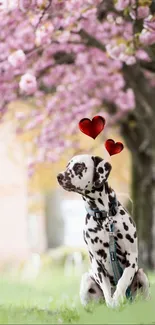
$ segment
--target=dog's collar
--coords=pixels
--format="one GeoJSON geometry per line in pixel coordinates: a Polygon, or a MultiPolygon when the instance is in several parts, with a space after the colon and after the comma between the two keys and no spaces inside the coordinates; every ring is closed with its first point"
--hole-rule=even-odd
{"type": "Polygon", "coordinates": [[[91,216],[99,219],[100,218],[105,218],[103,219],[107,218],[108,214],[107,211],[103,210],[100,210],[96,208],[97,209],[93,209],[89,208],[91,207],[85,206],[87,213],[91,216]]]}

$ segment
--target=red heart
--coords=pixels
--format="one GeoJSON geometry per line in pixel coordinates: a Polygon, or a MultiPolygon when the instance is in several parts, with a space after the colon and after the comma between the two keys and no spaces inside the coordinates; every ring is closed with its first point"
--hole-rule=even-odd
{"type": "Polygon", "coordinates": [[[110,155],[112,155],[120,153],[123,149],[124,147],[122,143],[120,142],[116,142],[115,144],[115,141],[111,139],[109,139],[105,142],[105,146],[110,155]]]}
{"type": "Polygon", "coordinates": [[[104,128],[105,124],[105,119],[103,117],[99,116],[95,116],[92,120],[91,122],[91,120],[87,118],[83,118],[79,123],[79,129],[85,134],[93,138],[94,140],[97,137],[104,128]]]}

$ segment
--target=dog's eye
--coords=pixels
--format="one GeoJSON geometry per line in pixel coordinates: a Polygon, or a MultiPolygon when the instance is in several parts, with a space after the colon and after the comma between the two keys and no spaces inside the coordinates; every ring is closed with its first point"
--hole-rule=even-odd
{"type": "Polygon", "coordinates": [[[76,162],[73,168],[73,169],[76,175],[77,174],[82,172],[84,168],[83,164],[77,163],[76,162]]]}

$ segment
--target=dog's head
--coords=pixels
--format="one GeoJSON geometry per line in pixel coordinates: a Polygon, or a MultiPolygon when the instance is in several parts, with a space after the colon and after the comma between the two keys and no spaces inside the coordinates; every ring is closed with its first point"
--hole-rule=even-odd
{"type": "Polygon", "coordinates": [[[103,159],[97,156],[93,156],[89,155],[85,154],[87,155],[82,155],[74,156],[69,162],[67,166],[65,171],[61,172],[57,177],[59,183],[65,190],[69,191],[73,191],[81,194],[84,195],[89,191],[90,191],[96,188],[97,189],[101,188],[107,179],[112,168],[110,164],[103,159]]]}

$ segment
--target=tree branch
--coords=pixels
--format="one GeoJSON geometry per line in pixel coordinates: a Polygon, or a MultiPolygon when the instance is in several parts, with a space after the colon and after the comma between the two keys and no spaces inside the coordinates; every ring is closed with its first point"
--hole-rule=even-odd
{"type": "Polygon", "coordinates": [[[155,61],[148,62],[144,61],[139,61],[141,67],[151,72],[155,72],[155,61]]]}
{"type": "Polygon", "coordinates": [[[48,0],[48,4],[44,9],[42,13],[36,26],[35,25],[35,29],[37,29],[41,22],[45,14],[51,6],[52,2],[52,0],[48,0]]]}
{"type": "Polygon", "coordinates": [[[105,47],[104,44],[103,44],[98,40],[83,29],[81,29],[78,33],[81,37],[81,38],[86,46],[91,47],[95,47],[102,50],[103,51],[105,51],[105,47]]]}

